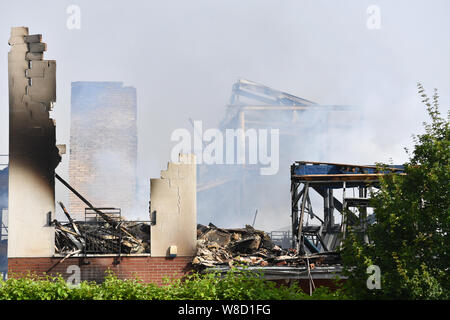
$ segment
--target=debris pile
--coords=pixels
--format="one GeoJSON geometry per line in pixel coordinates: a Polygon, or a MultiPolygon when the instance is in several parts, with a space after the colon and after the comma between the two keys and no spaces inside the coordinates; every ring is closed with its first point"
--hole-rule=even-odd
{"type": "Polygon", "coordinates": [[[231,266],[239,264],[266,266],[271,265],[299,265],[302,261],[293,250],[285,250],[274,244],[267,233],[255,229],[247,224],[245,228],[231,229],[218,228],[212,224],[205,226],[199,224],[197,227],[197,253],[192,262],[193,265],[201,268],[225,265],[231,266]]]}
{"type": "Polygon", "coordinates": [[[61,223],[56,220],[52,221],[55,227],[55,251],[62,254],[71,253],[108,254],[119,254],[117,253],[129,254],[150,253],[150,227],[149,223],[128,221],[122,219],[118,220],[104,213],[100,212],[101,216],[97,219],[92,221],[74,221],[71,217],[62,203],[60,201],[60,205],[69,221],[66,223],[61,223]]]}
{"type": "Polygon", "coordinates": [[[266,232],[254,229],[252,226],[248,225],[244,228],[227,229],[219,228],[210,223],[208,226],[201,225],[197,225],[197,251],[196,255],[193,259],[192,264],[201,270],[209,267],[238,265],[242,264],[252,266],[279,266],[290,267],[303,266],[308,263],[312,263],[316,266],[327,265],[339,263],[339,255],[333,252],[329,252],[305,256],[301,256],[293,249],[283,249],[273,243],[270,237],[266,232]]]}

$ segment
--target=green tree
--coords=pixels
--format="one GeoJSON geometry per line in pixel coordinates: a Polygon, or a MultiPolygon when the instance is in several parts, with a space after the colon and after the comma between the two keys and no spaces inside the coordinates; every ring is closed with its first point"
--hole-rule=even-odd
{"type": "Polygon", "coordinates": [[[381,190],[372,198],[376,223],[368,227],[369,244],[364,243],[360,236],[351,232],[345,242],[342,254],[345,267],[345,274],[349,277],[345,287],[349,294],[359,299],[448,299],[450,286],[449,273],[450,262],[449,257],[450,242],[449,237],[450,215],[450,148],[449,113],[446,119],[441,116],[439,109],[439,97],[436,88],[431,101],[423,87],[419,82],[418,89],[432,122],[424,123],[425,133],[413,137],[414,147],[412,154],[407,150],[409,161],[404,164],[406,175],[388,174],[380,179],[381,190]],[[365,269],[372,264],[380,267],[381,275],[381,289],[368,289],[366,283],[368,276],[365,269]]]}

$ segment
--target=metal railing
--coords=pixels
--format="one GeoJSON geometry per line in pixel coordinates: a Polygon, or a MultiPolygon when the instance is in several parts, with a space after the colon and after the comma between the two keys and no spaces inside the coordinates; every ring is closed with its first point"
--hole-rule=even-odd
{"type": "Polygon", "coordinates": [[[284,249],[288,249],[291,248],[292,242],[292,235],[291,231],[271,231],[269,235],[270,235],[272,242],[284,249]]]}
{"type": "MultiPolygon", "coordinates": [[[[121,254],[122,234],[121,228],[114,228],[107,222],[93,209],[89,208],[85,208],[85,219],[83,228],[85,229],[83,233],[85,238],[84,253],[87,254],[99,254],[104,253],[121,254]]],[[[113,221],[120,223],[121,219],[121,209],[117,208],[94,208],[109,216],[113,221]]]]}

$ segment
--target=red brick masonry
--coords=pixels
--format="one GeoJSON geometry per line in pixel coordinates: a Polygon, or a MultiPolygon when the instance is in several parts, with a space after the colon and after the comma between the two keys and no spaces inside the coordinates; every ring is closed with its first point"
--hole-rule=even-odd
{"type": "MultiPolygon", "coordinates": [[[[105,257],[96,256],[83,258],[77,257],[69,258],[58,264],[62,257],[54,258],[8,258],[8,278],[21,277],[29,273],[34,273],[38,275],[48,274],[53,275],[60,274],[66,281],[74,272],[74,266],[79,267],[80,273],[80,280],[94,281],[99,283],[104,281],[105,271],[110,270],[114,272],[120,279],[133,279],[137,277],[145,282],[152,282],[161,285],[164,278],[181,278],[189,272],[193,270],[191,265],[192,257],[178,257],[174,258],[139,256],[122,256],[119,259],[111,256],[105,257]]],[[[300,285],[304,292],[309,293],[309,282],[307,279],[287,280],[273,280],[280,285],[289,285],[295,282],[300,285]]],[[[314,279],[315,287],[325,286],[334,291],[336,288],[334,281],[327,279],[314,279]]]]}
{"type": "Polygon", "coordinates": [[[102,282],[105,275],[105,271],[111,270],[121,279],[133,279],[137,277],[145,282],[150,282],[162,284],[162,280],[166,277],[171,278],[181,278],[192,269],[190,263],[193,257],[182,257],[170,258],[160,257],[138,256],[134,257],[130,256],[114,257],[97,257],[84,258],[76,257],[69,258],[61,263],[57,264],[62,258],[8,258],[8,278],[20,277],[30,272],[38,275],[47,274],[53,275],[60,274],[66,279],[75,273],[72,269],[77,269],[75,266],[79,267],[81,281],[87,280],[90,281],[102,282]]]}

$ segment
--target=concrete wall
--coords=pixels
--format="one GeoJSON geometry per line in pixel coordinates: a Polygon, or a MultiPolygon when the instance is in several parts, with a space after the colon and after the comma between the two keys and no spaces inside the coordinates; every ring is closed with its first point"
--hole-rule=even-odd
{"type": "MultiPolygon", "coordinates": [[[[134,217],[133,211],[136,201],[137,128],[137,115],[136,88],[124,86],[121,82],[72,82],[71,97],[71,122],[69,183],[96,207],[114,207],[121,208],[123,216],[127,218],[134,217]]],[[[84,214],[85,204],[74,195],[70,194],[69,211],[73,218],[84,220],[84,214]]]]}
{"type": "Polygon", "coordinates": [[[11,49],[8,55],[9,105],[9,212],[8,257],[43,257],[52,256],[54,251],[54,228],[48,225],[48,219],[53,220],[55,210],[54,187],[54,170],[61,159],[56,146],[55,129],[54,121],[48,116],[56,97],[56,65],[55,61],[42,60],[46,45],[41,42],[41,35],[28,35],[28,28],[24,27],[11,28],[11,37],[9,41],[11,49]]]}
{"type": "Polygon", "coordinates": [[[168,251],[170,246],[177,246],[177,256],[195,256],[197,235],[196,190],[196,171],[195,156],[190,154],[184,154],[179,156],[179,163],[169,163],[167,170],[161,172],[161,179],[151,179],[151,212],[156,212],[156,224],[151,226],[151,255],[154,257],[168,256],[168,251]]]}

